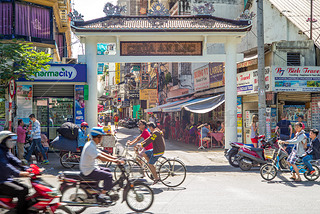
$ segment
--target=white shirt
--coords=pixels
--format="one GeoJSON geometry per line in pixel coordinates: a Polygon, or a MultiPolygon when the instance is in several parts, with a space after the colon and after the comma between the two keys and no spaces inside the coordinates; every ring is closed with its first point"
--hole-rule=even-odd
{"type": "Polygon", "coordinates": [[[155,118],[150,117],[149,120],[149,122],[154,122],[155,124],[155,118]]]}
{"type": "Polygon", "coordinates": [[[95,169],[99,167],[98,166],[97,159],[96,159],[101,152],[97,147],[96,143],[95,142],[91,140],[92,141],[87,142],[84,147],[81,155],[80,162],[80,169],[83,175],[87,176],[88,175],[95,169]]]}

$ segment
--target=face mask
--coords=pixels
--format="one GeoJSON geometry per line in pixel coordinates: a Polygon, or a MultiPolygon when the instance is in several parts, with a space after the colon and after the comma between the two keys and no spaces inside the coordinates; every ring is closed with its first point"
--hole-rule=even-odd
{"type": "Polygon", "coordinates": [[[8,139],[6,142],[6,144],[7,148],[11,149],[14,148],[15,144],[16,146],[16,141],[12,140],[13,139],[8,139]]]}

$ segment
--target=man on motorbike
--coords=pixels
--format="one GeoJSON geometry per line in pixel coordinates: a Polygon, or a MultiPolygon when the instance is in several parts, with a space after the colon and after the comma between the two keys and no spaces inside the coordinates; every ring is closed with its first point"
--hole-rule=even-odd
{"type": "Polygon", "coordinates": [[[301,176],[300,178],[299,170],[295,164],[299,157],[302,157],[305,152],[305,146],[307,138],[305,134],[305,132],[302,128],[302,123],[298,122],[296,122],[294,128],[296,131],[295,137],[293,139],[285,141],[281,141],[281,140],[278,142],[285,144],[295,144],[295,145],[287,160],[290,166],[291,165],[293,167],[294,171],[292,177],[289,178],[292,179],[296,181],[301,181],[301,176]],[[296,176],[297,173],[297,178],[296,176]]]}
{"type": "Polygon", "coordinates": [[[13,138],[17,135],[9,131],[1,131],[0,134],[0,190],[0,194],[18,198],[18,202],[16,208],[17,214],[25,214],[27,209],[27,204],[25,199],[28,194],[28,187],[16,181],[14,181],[12,177],[28,177],[31,175],[26,171],[27,167],[22,165],[21,161],[12,154],[8,149],[13,149],[16,143],[13,138]],[[16,169],[19,168],[20,170],[16,169]]]}
{"type": "Polygon", "coordinates": [[[86,143],[83,149],[80,159],[80,168],[81,172],[84,176],[97,181],[103,180],[104,184],[103,189],[100,194],[97,198],[98,202],[105,203],[110,203],[110,198],[107,192],[112,189],[112,174],[109,168],[98,167],[97,159],[105,162],[107,161],[114,162],[118,164],[124,164],[124,161],[118,159],[98,149],[97,145],[101,143],[102,139],[102,136],[106,135],[102,128],[97,127],[93,127],[91,131],[92,140],[86,143]]]}
{"type": "Polygon", "coordinates": [[[88,127],[88,123],[84,122],[81,123],[81,127],[78,131],[78,148],[80,148],[81,152],[87,140],[86,130],[89,126],[88,127]]]}
{"type": "Polygon", "coordinates": [[[303,156],[303,158],[302,160],[306,166],[307,166],[309,171],[308,174],[311,175],[315,172],[310,162],[313,159],[320,159],[320,143],[318,138],[317,138],[319,131],[316,129],[311,129],[310,132],[310,137],[312,140],[310,147],[303,156]]]}

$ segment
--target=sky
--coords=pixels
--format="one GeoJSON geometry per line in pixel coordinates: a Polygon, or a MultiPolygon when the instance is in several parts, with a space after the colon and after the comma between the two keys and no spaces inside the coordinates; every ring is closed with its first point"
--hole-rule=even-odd
{"type": "Polygon", "coordinates": [[[83,17],[85,21],[98,18],[104,17],[105,15],[103,12],[104,5],[108,2],[110,2],[114,4],[116,4],[117,0],[71,0],[72,3],[74,3],[74,9],[76,10],[84,16],[85,17],[83,17]]]}

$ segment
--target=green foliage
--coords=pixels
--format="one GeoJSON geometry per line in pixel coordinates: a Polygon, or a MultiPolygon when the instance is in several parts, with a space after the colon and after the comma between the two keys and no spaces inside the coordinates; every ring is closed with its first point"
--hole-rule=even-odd
{"type": "Polygon", "coordinates": [[[170,72],[168,72],[165,76],[165,83],[166,85],[172,82],[172,77],[170,72]]]}
{"type": "Polygon", "coordinates": [[[32,79],[33,73],[41,71],[42,68],[48,71],[49,65],[46,65],[51,59],[50,55],[43,52],[37,52],[27,43],[20,41],[14,40],[13,43],[0,43],[0,85],[7,87],[10,79],[13,78],[16,80],[20,78],[24,78],[28,80],[32,79]]]}

